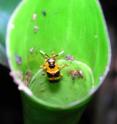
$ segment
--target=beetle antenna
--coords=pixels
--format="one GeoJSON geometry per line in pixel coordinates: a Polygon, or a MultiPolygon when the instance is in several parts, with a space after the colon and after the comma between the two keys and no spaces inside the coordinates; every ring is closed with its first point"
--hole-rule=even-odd
{"type": "Polygon", "coordinates": [[[40,50],[40,54],[45,58],[50,58],[44,51],[40,50]]]}
{"type": "Polygon", "coordinates": [[[62,55],[64,52],[65,51],[62,51],[58,53],[58,56],[62,55]]]}
{"type": "Polygon", "coordinates": [[[54,55],[53,57],[56,57],[61,55],[65,52],[63,51],[59,52],[59,53],[54,55]]]}

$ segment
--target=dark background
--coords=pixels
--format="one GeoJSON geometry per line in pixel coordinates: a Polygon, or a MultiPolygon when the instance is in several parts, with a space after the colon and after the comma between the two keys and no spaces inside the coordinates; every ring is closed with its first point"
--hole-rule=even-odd
{"type": "MultiPolygon", "coordinates": [[[[117,124],[117,42],[116,44],[117,36],[117,21],[116,17],[117,17],[116,13],[117,9],[117,0],[100,0],[101,4],[104,14],[108,28],[109,33],[111,42],[112,52],[112,58],[111,69],[105,80],[103,84],[100,88],[95,94],[92,100],[89,104],[84,113],[81,119],[80,124],[117,124]]],[[[18,91],[16,86],[9,75],[9,70],[6,68],[2,66],[0,66],[0,124],[23,124],[22,119],[22,107],[20,95],[19,91],[18,91]]]]}

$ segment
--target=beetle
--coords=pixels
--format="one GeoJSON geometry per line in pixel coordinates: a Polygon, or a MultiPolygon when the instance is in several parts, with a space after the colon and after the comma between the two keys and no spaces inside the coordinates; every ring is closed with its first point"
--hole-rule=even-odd
{"type": "Polygon", "coordinates": [[[60,72],[60,70],[64,67],[60,67],[56,62],[56,58],[64,53],[64,51],[61,51],[61,52],[57,54],[52,54],[51,56],[47,56],[49,55],[47,54],[41,50],[40,49],[40,53],[45,59],[45,63],[44,61],[43,68],[44,72],[46,72],[48,79],[50,82],[55,82],[59,81],[62,77],[62,76],[60,72]]]}

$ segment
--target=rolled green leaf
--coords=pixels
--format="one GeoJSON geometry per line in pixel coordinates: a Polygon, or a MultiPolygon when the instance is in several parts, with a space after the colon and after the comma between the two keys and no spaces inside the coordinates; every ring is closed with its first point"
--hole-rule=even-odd
{"type": "Polygon", "coordinates": [[[23,0],[17,8],[12,17],[10,21],[8,26],[7,37],[7,53],[11,70],[11,74],[18,85],[18,87],[22,92],[22,97],[24,112],[24,120],[25,124],[77,124],[84,109],[93,94],[98,88],[101,84],[103,80],[109,69],[110,59],[110,47],[108,35],[105,25],[104,19],[98,2],[95,0],[58,0],[60,1],[52,0],[48,1],[38,0],[23,0]]]}

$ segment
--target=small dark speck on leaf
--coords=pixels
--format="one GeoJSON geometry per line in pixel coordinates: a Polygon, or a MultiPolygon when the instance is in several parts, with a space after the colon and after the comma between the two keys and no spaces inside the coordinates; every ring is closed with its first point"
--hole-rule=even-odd
{"type": "Polygon", "coordinates": [[[73,61],[74,59],[74,57],[70,55],[68,55],[64,58],[69,61],[73,61]]]}
{"type": "Polygon", "coordinates": [[[47,13],[44,9],[42,12],[43,17],[44,16],[48,15],[47,14],[47,13]]]}
{"type": "Polygon", "coordinates": [[[31,54],[34,52],[34,48],[30,48],[30,50],[29,50],[31,54]]]}
{"type": "Polygon", "coordinates": [[[30,79],[28,78],[31,78],[32,74],[32,73],[29,69],[28,72],[27,70],[25,74],[26,78],[30,79]]]}
{"type": "Polygon", "coordinates": [[[35,13],[33,13],[32,18],[34,22],[37,18],[37,14],[35,13]]]}
{"type": "Polygon", "coordinates": [[[16,63],[20,65],[21,63],[22,65],[22,58],[20,56],[16,55],[15,57],[16,61],[16,63]]]}
{"type": "Polygon", "coordinates": [[[29,70],[27,70],[24,76],[24,81],[27,86],[32,76],[32,72],[29,70]]]}
{"type": "Polygon", "coordinates": [[[83,74],[81,70],[72,70],[68,73],[71,75],[72,79],[73,80],[77,78],[83,78],[83,74]]]}
{"type": "Polygon", "coordinates": [[[45,76],[46,75],[45,72],[42,72],[42,76],[45,76]]]}
{"type": "Polygon", "coordinates": [[[34,27],[34,31],[36,34],[39,30],[39,27],[40,26],[36,25],[34,27]]]}

